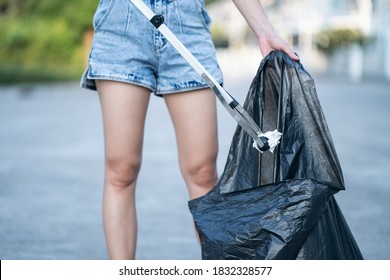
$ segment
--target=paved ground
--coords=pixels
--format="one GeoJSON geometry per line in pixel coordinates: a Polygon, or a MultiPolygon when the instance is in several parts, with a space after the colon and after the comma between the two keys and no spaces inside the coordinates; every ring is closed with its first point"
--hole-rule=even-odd
{"type": "MultiPolygon", "coordinates": [[[[0,259],[107,259],[100,215],[101,209],[103,170],[103,148],[100,109],[96,94],[79,88],[76,83],[47,85],[0,87],[0,259]]],[[[355,84],[318,79],[317,84],[318,92],[338,153],[344,172],[347,190],[336,195],[344,214],[366,259],[390,259],[390,185],[389,181],[390,169],[390,114],[388,108],[390,104],[390,83],[368,82],[355,84]]],[[[200,259],[200,249],[195,239],[190,214],[187,207],[187,193],[178,169],[174,134],[164,103],[159,98],[152,98],[147,123],[143,165],[138,187],[139,241],[137,257],[141,259],[200,259]]],[[[220,154],[218,165],[222,169],[236,124],[219,105],[220,139],[220,154]]],[[[241,81],[227,81],[226,88],[242,103],[250,82],[241,81]]]]}

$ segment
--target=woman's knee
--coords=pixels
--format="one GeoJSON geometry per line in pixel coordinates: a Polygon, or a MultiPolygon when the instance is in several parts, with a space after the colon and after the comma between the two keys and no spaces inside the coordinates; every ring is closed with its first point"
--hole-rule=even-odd
{"type": "Polygon", "coordinates": [[[130,187],[134,188],[139,172],[141,164],[141,159],[136,158],[132,159],[106,159],[106,184],[110,187],[114,188],[114,189],[119,191],[130,187]]]}
{"type": "Polygon", "coordinates": [[[210,160],[205,162],[200,162],[188,163],[182,167],[185,179],[189,186],[194,185],[200,187],[209,189],[214,186],[217,179],[217,172],[216,168],[215,161],[210,160]]]}

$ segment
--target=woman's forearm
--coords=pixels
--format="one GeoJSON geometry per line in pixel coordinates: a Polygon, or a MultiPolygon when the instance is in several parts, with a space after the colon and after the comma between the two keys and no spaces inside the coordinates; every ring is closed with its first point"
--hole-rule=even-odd
{"type": "Polygon", "coordinates": [[[274,30],[270,22],[267,17],[260,1],[261,0],[232,0],[245,19],[250,27],[258,38],[266,35],[267,33],[274,32],[274,30]]]}
{"type": "Polygon", "coordinates": [[[291,58],[295,60],[299,60],[299,57],[294,53],[286,42],[276,34],[261,4],[260,0],[232,0],[247,22],[249,26],[253,31],[258,39],[261,52],[264,56],[270,52],[274,50],[279,50],[283,51],[288,54],[291,58]]]}

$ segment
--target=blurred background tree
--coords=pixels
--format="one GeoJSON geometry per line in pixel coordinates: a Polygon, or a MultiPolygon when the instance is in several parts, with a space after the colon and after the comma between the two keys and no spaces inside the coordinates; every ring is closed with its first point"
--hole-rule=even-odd
{"type": "Polygon", "coordinates": [[[206,5],[211,4],[211,3],[221,1],[219,0],[205,0],[205,3],[206,5]]]}
{"type": "Polygon", "coordinates": [[[374,38],[366,35],[360,30],[356,29],[342,28],[337,29],[327,29],[320,32],[316,34],[316,44],[317,48],[327,54],[331,54],[337,50],[348,47],[354,44],[359,44],[357,45],[363,46],[373,42],[374,38]]]}
{"type": "Polygon", "coordinates": [[[87,31],[92,28],[92,18],[99,0],[69,0],[65,1],[55,0],[0,0],[0,83],[26,82],[65,79],[72,79],[79,76],[84,66],[85,52],[83,46],[84,37],[87,31]]]}
{"type": "MultiPolygon", "coordinates": [[[[90,44],[93,15],[100,0],[0,0],[0,83],[10,83],[43,81],[76,79],[80,77],[85,65],[86,53],[90,44]]],[[[208,4],[219,0],[206,0],[208,4]]]]}

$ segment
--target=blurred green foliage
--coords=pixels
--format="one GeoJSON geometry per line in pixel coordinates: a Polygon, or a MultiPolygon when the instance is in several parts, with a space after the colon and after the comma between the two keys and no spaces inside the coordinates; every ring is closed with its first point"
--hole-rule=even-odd
{"type": "Polygon", "coordinates": [[[328,54],[330,54],[339,49],[347,47],[353,44],[357,44],[362,46],[368,44],[373,41],[373,38],[365,35],[362,31],[354,29],[329,29],[319,32],[316,36],[316,44],[318,49],[328,54]]]}
{"type": "Polygon", "coordinates": [[[205,3],[206,5],[211,4],[211,3],[221,1],[219,0],[205,0],[205,3]]]}
{"type": "MultiPolygon", "coordinates": [[[[0,0],[0,83],[28,82],[79,78],[85,66],[87,47],[83,46],[84,36],[87,30],[92,28],[92,19],[99,0],[0,0]]],[[[208,4],[219,0],[206,0],[208,4]]]]}
{"type": "Polygon", "coordinates": [[[0,83],[8,83],[28,81],[65,79],[76,78],[80,75],[84,66],[85,52],[83,45],[83,40],[85,32],[92,27],[92,19],[99,0],[69,0],[65,1],[55,0],[0,0],[0,83]]]}
{"type": "Polygon", "coordinates": [[[211,27],[211,31],[213,42],[216,48],[228,48],[229,46],[228,34],[227,33],[225,29],[225,28],[215,24],[212,24],[211,27]]]}

